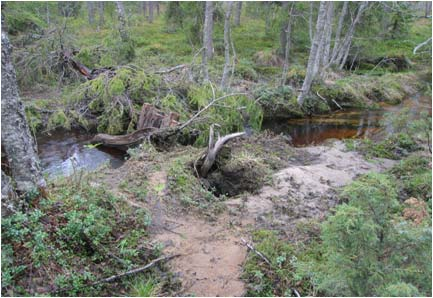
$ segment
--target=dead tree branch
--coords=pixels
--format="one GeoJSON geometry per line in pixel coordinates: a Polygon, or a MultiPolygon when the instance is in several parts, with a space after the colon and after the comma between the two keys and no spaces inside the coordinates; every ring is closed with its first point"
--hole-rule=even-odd
{"type": "Polygon", "coordinates": [[[247,93],[232,93],[213,99],[209,104],[199,111],[186,122],[179,127],[178,129],[179,131],[181,130],[192,123],[198,116],[208,109],[217,102],[224,99],[232,96],[243,95],[247,95],[247,93]]]}
{"type": "Polygon", "coordinates": [[[259,251],[255,249],[253,245],[249,243],[243,238],[241,238],[241,240],[245,246],[246,246],[251,250],[263,260],[270,266],[272,266],[270,261],[259,251]]]}
{"type": "Polygon", "coordinates": [[[429,43],[432,39],[431,36],[430,38],[416,46],[413,51],[414,56],[418,50],[425,45],[429,43]]]}
{"type": "Polygon", "coordinates": [[[155,74],[165,74],[170,73],[177,70],[182,69],[188,66],[187,64],[181,64],[164,70],[161,70],[155,71],[155,74]]]}
{"type": "Polygon", "coordinates": [[[204,161],[200,169],[200,175],[205,178],[214,163],[217,155],[226,142],[232,139],[242,136],[246,134],[245,132],[239,132],[226,135],[227,136],[220,137],[219,132],[217,135],[217,140],[214,144],[214,124],[211,124],[209,131],[209,141],[208,148],[207,152],[204,157],[204,161]]]}
{"type": "MultiPolygon", "coordinates": [[[[98,285],[102,283],[108,283],[119,279],[123,277],[132,275],[140,273],[150,268],[163,261],[167,261],[180,256],[180,254],[176,254],[174,255],[168,256],[164,256],[156,259],[152,261],[146,265],[129,271],[106,278],[101,279],[95,282],[91,283],[87,285],[89,287],[98,285]]],[[[59,293],[67,291],[71,289],[71,287],[60,289],[54,291],[54,293],[59,293]]]]}

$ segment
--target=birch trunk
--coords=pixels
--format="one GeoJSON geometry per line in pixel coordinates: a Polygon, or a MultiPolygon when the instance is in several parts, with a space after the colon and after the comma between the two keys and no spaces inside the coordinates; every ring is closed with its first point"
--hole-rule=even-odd
{"type": "Polygon", "coordinates": [[[149,14],[148,17],[148,21],[149,23],[153,23],[154,17],[154,2],[152,1],[148,1],[148,10],[149,14]]]}
{"type": "Polygon", "coordinates": [[[142,8],[143,16],[146,17],[147,13],[147,3],[148,2],[144,1],[140,4],[142,4],[142,8]]]}
{"type": "Polygon", "coordinates": [[[221,83],[221,88],[226,90],[227,86],[230,69],[231,64],[230,61],[230,40],[231,36],[230,27],[230,22],[232,7],[233,2],[231,1],[227,1],[226,4],[225,20],[224,25],[224,45],[225,61],[222,78],[221,83]]]}
{"type": "Polygon", "coordinates": [[[312,45],[313,41],[313,4],[315,3],[311,2],[310,1],[309,10],[309,34],[310,42],[312,45]]]}
{"type": "Polygon", "coordinates": [[[324,39],[323,52],[322,61],[320,67],[321,68],[329,63],[330,49],[331,45],[332,29],[334,13],[334,2],[330,2],[328,7],[326,23],[324,29],[324,35],[325,33],[324,39]]]}
{"type": "Polygon", "coordinates": [[[160,5],[159,1],[155,1],[156,10],[157,12],[157,16],[161,15],[160,14],[160,5]]]}
{"type": "Polygon", "coordinates": [[[265,32],[267,35],[270,31],[271,23],[271,2],[267,1],[269,2],[265,2],[265,11],[266,15],[265,24],[265,32]]]}
{"type": "Polygon", "coordinates": [[[87,3],[88,17],[88,21],[90,25],[94,24],[95,11],[94,6],[94,2],[90,1],[88,2],[87,3]]]}
{"type": "Polygon", "coordinates": [[[319,51],[323,46],[323,28],[326,21],[327,10],[328,6],[326,1],[321,1],[320,4],[318,16],[316,24],[316,28],[314,36],[312,45],[310,51],[309,57],[306,74],[302,87],[301,91],[297,99],[298,105],[302,106],[306,95],[309,93],[313,79],[318,68],[317,64],[318,60],[319,51]]]}
{"type": "Polygon", "coordinates": [[[335,58],[328,63],[328,65],[334,64],[339,66],[344,65],[345,61],[345,57],[347,58],[348,51],[350,50],[350,45],[351,45],[355,30],[357,24],[360,20],[363,12],[364,12],[368,5],[368,2],[363,2],[359,5],[358,10],[355,18],[352,22],[340,46],[337,50],[337,53],[335,58]]]}
{"type": "Polygon", "coordinates": [[[289,57],[291,45],[291,37],[292,25],[293,17],[294,3],[292,3],[289,11],[287,27],[285,31],[285,35],[286,39],[284,51],[284,58],[283,69],[282,74],[281,85],[284,85],[286,81],[287,74],[289,66],[289,57]]]}
{"type": "Polygon", "coordinates": [[[343,4],[342,10],[339,19],[338,24],[336,30],[334,44],[330,61],[333,61],[336,57],[337,53],[337,49],[338,49],[340,45],[340,41],[342,29],[343,28],[344,20],[346,16],[348,8],[348,1],[345,1],[343,4]]]}
{"type": "Polygon", "coordinates": [[[427,17],[431,16],[432,5],[431,1],[427,1],[425,4],[425,18],[429,18],[427,17]]]}
{"type": "Polygon", "coordinates": [[[213,58],[213,16],[214,6],[213,2],[209,1],[206,1],[205,8],[205,18],[203,32],[204,33],[203,40],[203,45],[205,49],[206,57],[208,60],[213,58]]]}
{"type": "Polygon", "coordinates": [[[7,157],[8,163],[11,169],[12,177],[16,185],[16,190],[20,193],[24,193],[46,187],[46,183],[41,173],[40,163],[38,157],[35,143],[30,132],[26,118],[23,104],[19,96],[15,70],[12,64],[11,52],[12,48],[7,35],[7,32],[4,27],[4,21],[2,16],[1,41],[2,46],[1,59],[1,116],[2,120],[1,127],[1,142],[7,157]]]}
{"type": "Polygon", "coordinates": [[[238,1],[236,4],[236,9],[234,19],[234,25],[238,27],[239,26],[240,26],[241,17],[242,7],[242,1],[238,1]]]}
{"type": "Polygon", "coordinates": [[[119,25],[119,31],[121,39],[124,42],[128,42],[129,40],[128,31],[127,33],[126,24],[126,20],[124,7],[122,2],[120,1],[115,1],[118,15],[119,25]]]}
{"type": "Polygon", "coordinates": [[[103,27],[105,22],[104,17],[104,3],[105,2],[102,1],[98,2],[99,19],[99,27],[101,28],[103,27]]]}

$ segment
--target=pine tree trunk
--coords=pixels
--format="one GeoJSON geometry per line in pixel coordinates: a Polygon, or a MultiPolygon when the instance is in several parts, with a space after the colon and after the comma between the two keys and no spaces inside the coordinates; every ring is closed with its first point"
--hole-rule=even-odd
{"type": "Polygon", "coordinates": [[[115,1],[117,9],[119,24],[119,31],[121,39],[124,42],[128,42],[129,40],[128,31],[127,33],[126,24],[126,20],[124,7],[122,2],[120,1],[115,1]]]}
{"type": "Polygon", "coordinates": [[[318,16],[316,24],[316,28],[311,48],[305,77],[301,91],[297,99],[298,105],[302,106],[306,95],[309,93],[311,86],[313,80],[318,69],[318,62],[320,61],[319,57],[321,48],[323,48],[323,37],[324,33],[323,30],[326,20],[327,10],[328,6],[328,2],[322,1],[321,0],[320,4],[318,16]]]}
{"type": "Polygon", "coordinates": [[[240,26],[241,19],[242,5],[242,1],[238,1],[236,4],[236,9],[234,19],[234,25],[238,27],[239,26],[240,26]]]}
{"type": "Polygon", "coordinates": [[[203,46],[204,46],[207,59],[208,60],[212,59],[213,55],[213,18],[214,6],[213,2],[209,1],[206,1],[205,8],[205,18],[203,32],[204,33],[203,40],[203,46]]]}
{"type": "Polygon", "coordinates": [[[88,18],[89,24],[92,25],[94,24],[95,11],[94,6],[94,2],[90,1],[87,2],[88,18]]]}
{"type": "Polygon", "coordinates": [[[148,21],[149,23],[153,23],[154,17],[154,2],[152,1],[148,1],[148,11],[149,9],[148,21]]]}
{"type": "Polygon", "coordinates": [[[225,19],[224,26],[224,37],[225,61],[222,78],[221,82],[221,86],[222,90],[227,88],[228,78],[230,70],[230,40],[231,36],[230,31],[230,22],[232,7],[233,2],[232,1],[228,1],[225,3],[226,5],[225,19]]]}
{"type": "Polygon", "coordinates": [[[16,190],[20,193],[24,193],[46,187],[46,182],[42,175],[41,171],[39,158],[37,154],[36,146],[31,134],[26,118],[23,104],[20,100],[16,78],[15,70],[12,64],[11,52],[12,48],[7,35],[7,32],[4,27],[3,15],[2,20],[1,37],[2,41],[1,66],[1,115],[2,119],[1,128],[1,142],[7,157],[8,163],[11,169],[12,177],[16,185],[16,190]]]}
{"type": "Polygon", "coordinates": [[[282,74],[281,85],[284,85],[286,81],[287,74],[289,66],[289,57],[291,45],[291,39],[292,23],[293,17],[294,3],[292,3],[289,13],[288,18],[287,26],[285,32],[285,36],[286,40],[284,50],[284,58],[283,69],[282,74]]]}

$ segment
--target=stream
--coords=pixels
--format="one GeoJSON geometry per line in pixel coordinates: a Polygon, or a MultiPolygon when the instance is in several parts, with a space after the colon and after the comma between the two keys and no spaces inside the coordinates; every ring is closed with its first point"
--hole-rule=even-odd
{"type": "Polygon", "coordinates": [[[81,169],[90,170],[94,170],[106,162],[113,168],[118,168],[124,163],[126,156],[125,152],[111,148],[103,147],[96,147],[86,146],[86,141],[92,138],[92,135],[78,129],[73,129],[69,131],[61,129],[37,137],[38,152],[41,162],[43,173],[52,178],[58,176],[67,176],[72,174],[76,171],[81,169]]]}
{"type": "Polygon", "coordinates": [[[384,123],[386,113],[396,113],[400,111],[404,108],[409,108],[411,116],[414,120],[421,111],[427,111],[431,114],[431,97],[417,95],[403,101],[400,105],[382,105],[380,109],[374,110],[346,109],[329,114],[315,116],[308,118],[280,120],[276,121],[271,119],[262,123],[262,129],[267,129],[275,133],[287,135],[291,137],[293,145],[298,146],[318,145],[331,138],[337,139],[356,138],[370,138],[374,140],[380,139],[385,134],[394,132],[391,123],[384,123]]]}
{"type": "MultiPolygon", "coordinates": [[[[294,146],[300,146],[317,145],[331,138],[341,139],[348,138],[362,138],[369,137],[375,139],[380,138],[385,133],[392,132],[392,126],[386,123],[382,123],[386,113],[395,113],[406,107],[409,108],[414,118],[422,111],[427,111],[431,114],[431,97],[423,96],[415,96],[396,106],[383,105],[381,109],[372,110],[347,109],[326,115],[316,116],[310,118],[266,121],[262,124],[262,129],[267,129],[277,133],[282,133],[291,137],[294,146]]],[[[94,136],[77,129],[71,131],[61,130],[53,131],[37,138],[38,150],[43,170],[49,177],[64,176],[70,175],[79,169],[94,170],[103,164],[107,162],[111,168],[118,168],[123,164],[127,156],[126,152],[101,146],[95,147],[86,146],[85,142],[94,136]]]]}

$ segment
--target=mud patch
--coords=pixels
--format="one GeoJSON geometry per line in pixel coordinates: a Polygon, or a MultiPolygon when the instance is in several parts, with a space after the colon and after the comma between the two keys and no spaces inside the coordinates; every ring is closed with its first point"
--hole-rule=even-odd
{"type": "Polygon", "coordinates": [[[226,202],[227,206],[232,213],[239,216],[243,224],[251,223],[260,228],[279,230],[289,241],[299,241],[308,238],[312,227],[314,231],[316,223],[323,221],[332,207],[339,203],[337,199],[336,192],[340,187],[346,185],[358,175],[373,171],[380,172],[392,166],[394,162],[389,160],[381,159],[376,159],[369,162],[356,152],[346,152],[344,143],[338,141],[330,145],[313,147],[297,148],[294,157],[292,155],[293,165],[281,170],[273,175],[273,184],[263,187],[258,194],[242,198],[233,199],[226,202]],[[299,165],[299,160],[308,160],[310,164],[299,165]]]}
{"type": "Polygon", "coordinates": [[[241,279],[242,266],[247,252],[245,247],[239,241],[241,237],[237,231],[230,229],[227,222],[219,221],[212,224],[206,221],[190,216],[183,215],[178,217],[169,216],[158,226],[153,226],[153,233],[156,240],[164,244],[164,254],[176,253],[182,255],[169,263],[172,270],[182,282],[183,286],[182,290],[177,294],[181,296],[242,296],[245,291],[245,286],[241,279]]]}

